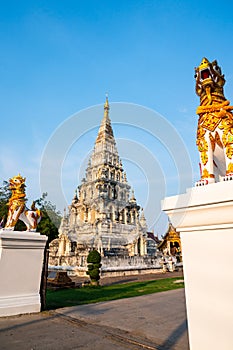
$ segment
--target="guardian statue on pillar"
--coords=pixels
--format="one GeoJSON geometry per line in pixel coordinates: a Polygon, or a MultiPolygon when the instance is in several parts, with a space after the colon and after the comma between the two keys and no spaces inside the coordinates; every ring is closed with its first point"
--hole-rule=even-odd
{"type": "Polygon", "coordinates": [[[9,188],[12,192],[8,204],[9,210],[8,208],[8,212],[7,221],[4,230],[13,230],[18,220],[20,220],[24,222],[27,228],[27,231],[36,231],[37,226],[40,221],[41,217],[40,210],[36,209],[33,201],[33,203],[30,210],[26,207],[25,180],[19,173],[17,176],[12,177],[9,181],[9,188]]]}
{"type": "Polygon", "coordinates": [[[230,106],[230,102],[225,98],[223,88],[225,81],[224,76],[221,71],[221,69],[218,65],[216,60],[211,63],[204,57],[199,67],[195,68],[196,90],[197,95],[200,96],[200,105],[197,109],[197,113],[199,116],[197,132],[197,145],[200,155],[200,163],[201,179],[195,184],[198,186],[216,182],[220,180],[233,180],[233,113],[232,115],[233,106],[230,106]]]}

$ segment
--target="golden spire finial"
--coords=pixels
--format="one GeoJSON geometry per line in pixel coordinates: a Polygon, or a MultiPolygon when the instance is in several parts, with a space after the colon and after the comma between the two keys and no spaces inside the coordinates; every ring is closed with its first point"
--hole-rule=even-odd
{"type": "Polygon", "coordinates": [[[109,116],[109,108],[110,110],[108,99],[108,93],[106,93],[106,98],[104,106],[104,116],[107,117],[109,116]]]}

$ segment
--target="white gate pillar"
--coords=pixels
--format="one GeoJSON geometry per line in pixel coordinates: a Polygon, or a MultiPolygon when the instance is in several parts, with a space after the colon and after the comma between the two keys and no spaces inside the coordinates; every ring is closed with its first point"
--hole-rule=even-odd
{"type": "Polygon", "coordinates": [[[228,350],[233,350],[233,338],[232,334],[233,318],[233,304],[232,300],[233,292],[233,280],[232,276],[233,266],[232,262],[233,252],[233,181],[224,181],[218,183],[210,184],[205,186],[192,188],[188,190],[186,194],[166,198],[163,202],[163,209],[168,215],[173,225],[180,234],[181,238],[184,274],[189,336],[190,346],[190,350],[217,350],[221,349],[228,350]]]}
{"type": "Polygon", "coordinates": [[[41,304],[39,294],[45,244],[47,240],[47,236],[44,236],[37,232],[29,232],[9,231],[4,229],[0,231],[0,316],[7,316],[35,312],[39,312],[41,304]]]}

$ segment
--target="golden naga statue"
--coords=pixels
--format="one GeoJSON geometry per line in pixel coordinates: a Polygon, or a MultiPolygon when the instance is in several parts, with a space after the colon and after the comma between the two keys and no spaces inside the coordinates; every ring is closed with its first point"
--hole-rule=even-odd
{"type": "Polygon", "coordinates": [[[225,98],[223,88],[225,81],[224,76],[221,71],[221,69],[218,65],[216,60],[211,63],[204,57],[199,67],[195,68],[196,90],[197,95],[200,96],[200,105],[197,109],[197,113],[199,117],[197,133],[197,139],[196,143],[200,154],[200,160],[201,180],[195,185],[204,185],[218,181],[219,177],[223,177],[223,180],[233,180],[233,113],[232,115],[233,106],[229,106],[230,102],[225,98]]]}
{"type": "Polygon", "coordinates": [[[9,180],[9,187],[12,193],[8,203],[8,215],[6,224],[3,230],[13,230],[18,220],[20,220],[24,222],[27,228],[27,231],[36,231],[37,226],[41,218],[41,211],[35,208],[35,204],[34,201],[31,207],[31,210],[27,209],[26,205],[25,182],[26,179],[20,175],[15,176],[9,180]]]}

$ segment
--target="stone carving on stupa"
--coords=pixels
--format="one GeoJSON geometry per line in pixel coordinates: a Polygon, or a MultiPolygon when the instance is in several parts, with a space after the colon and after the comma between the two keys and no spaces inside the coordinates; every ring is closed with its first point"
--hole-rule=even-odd
{"type": "Polygon", "coordinates": [[[197,109],[197,113],[199,116],[197,134],[197,145],[200,155],[200,164],[201,178],[196,185],[205,185],[218,181],[221,177],[224,181],[233,179],[233,106],[230,106],[230,102],[225,97],[223,87],[225,83],[225,79],[216,60],[211,63],[204,57],[199,67],[195,68],[196,90],[197,95],[200,96],[200,105],[197,109]]]}
{"type": "Polygon", "coordinates": [[[104,116],[101,123],[95,143],[94,148],[89,160],[85,176],[75,192],[74,197],[69,207],[68,213],[65,211],[59,230],[59,238],[51,242],[50,247],[50,265],[75,265],[80,266],[85,265],[84,262],[89,250],[95,248],[104,256],[118,255],[121,256],[143,256],[147,254],[147,226],[145,217],[143,211],[140,215],[140,207],[135,199],[134,192],[127,180],[126,172],[125,174],[121,160],[119,157],[109,115],[109,105],[107,96],[104,106],[104,116]]]}

